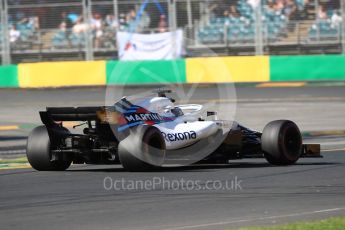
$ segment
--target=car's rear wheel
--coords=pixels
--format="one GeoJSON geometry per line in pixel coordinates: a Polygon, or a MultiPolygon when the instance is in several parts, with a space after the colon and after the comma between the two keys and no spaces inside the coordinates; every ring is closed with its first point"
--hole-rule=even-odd
{"type": "Polygon", "coordinates": [[[52,146],[50,138],[48,134],[47,128],[44,126],[40,126],[32,130],[28,137],[27,143],[27,147],[26,152],[28,160],[31,166],[35,169],[41,171],[62,171],[67,169],[71,164],[72,160],[66,159],[60,159],[52,162],[52,156],[51,152],[52,146]]]}
{"type": "Polygon", "coordinates": [[[278,120],[270,122],[266,125],[261,136],[262,148],[265,157],[268,162],[274,165],[290,165],[295,163],[299,158],[302,152],[302,137],[299,129],[295,123],[291,121],[287,120],[278,120]]]}
{"type": "Polygon", "coordinates": [[[165,142],[163,137],[159,129],[155,127],[151,126],[139,126],[130,130],[130,135],[119,143],[118,151],[121,164],[126,170],[131,171],[150,171],[161,166],[164,162],[166,150],[165,146],[165,142]]]}

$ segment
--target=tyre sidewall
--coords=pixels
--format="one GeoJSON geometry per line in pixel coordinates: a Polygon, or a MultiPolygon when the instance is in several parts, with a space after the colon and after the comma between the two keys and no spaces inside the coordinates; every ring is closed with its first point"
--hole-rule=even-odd
{"type": "Polygon", "coordinates": [[[165,144],[164,139],[159,129],[155,127],[151,126],[140,126],[132,129],[130,135],[125,139],[119,143],[119,155],[120,161],[124,168],[130,171],[148,171],[161,166],[163,164],[165,157],[165,144]],[[161,149],[150,145],[150,141],[152,138],[156,138],[160,141],[161,149]]]}
{"type": "Polygon", "coordinates": [[[51,160],[52,156],[51,151],[51,141],[46,127],[44,126],[37,127],[29,134],[27,142],[27,147],[26,152],[28,160],[31,166],[35,169],[41,171],[61,171],[66,169],[71,165],[72,159],[64,159],[57,161],[52,162],[51,160]]]}
{"type": "Polygon", "coordinates": [[[269,163],[277,165],[287,165],[295,163],[299,158],[301,154],[302,148],[302,138],[299,130],[296,124],[291,121],[287,120],[279,120],[270,122],[264,129],[261,139],[262,143],[262,148],[265,157],[269,163]],[[287,138],[292,138],[295,143],[295,146],[289,147],[287,142],[287,138]]]}

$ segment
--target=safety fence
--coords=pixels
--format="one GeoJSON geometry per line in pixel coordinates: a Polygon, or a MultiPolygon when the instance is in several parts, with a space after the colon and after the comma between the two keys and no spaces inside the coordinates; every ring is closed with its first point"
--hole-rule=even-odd
{"type": "Polygon", "coordinates": [[[191,58],[169,61],[92,61],[52,62],[12,65],[0,67],[0,87],[28,88],[35,87],[99,86],[112,85],[139,84],[200,83],[254,82],[285,81],[318,81],[345,80],[345,55],[319,55],[315,56],[259,56],[225,57],[191,58]]]}
{"type": "Polygon", "coordinates": [[[57,0],[0,0],[0,42],[1,64],[7,64],[49,61],[90,60],[116,59],[118,55],[117,33],[121,31],[150,34],[182,29],[184,34],[186,51],[187,56],[208,56],[216,54],[225,56],[242,55],[258,55],[325,54],[345,53],[345,0],[288,0],[284,1],[276,0],[219,0],[215,1],[203,0],[57,0]]]}

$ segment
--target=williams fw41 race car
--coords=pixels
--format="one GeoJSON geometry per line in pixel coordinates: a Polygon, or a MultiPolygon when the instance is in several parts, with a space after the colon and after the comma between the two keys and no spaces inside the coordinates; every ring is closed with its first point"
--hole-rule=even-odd
{"type": "Polygon", "coordinates": [[[195,104],[175,105],[175,100],[166,96],[169,90],[158,90],[154,94],[141,98],[131,99],[126,96],[111,106],[85,107],[51,107],[39,113],[44,125],[35,128],[29,135],[27,145],[27,157],[29,162],[34,169],[44,171],[65,170],[72,164],[121,164],[127,171],[148,171],[171,165],[210,164],[228,164],[229,160],[247,158],[263,157],[270,163],[274,165],[292,165],[301,157],[320,157],[320,144],[303,144],[300,130],[294,122],[287,120],[278,120],[268,123],[264,128],[262,133],[250,130],[235,122],[217,119],[217,113],[213,111],[204,111],[206,116],[202,116],[203,106],[195,104]],[[80,126],[87,126],[82,130],[72,132],[63,125],[67,121],[75,121],[80,122],[80,126]]]}

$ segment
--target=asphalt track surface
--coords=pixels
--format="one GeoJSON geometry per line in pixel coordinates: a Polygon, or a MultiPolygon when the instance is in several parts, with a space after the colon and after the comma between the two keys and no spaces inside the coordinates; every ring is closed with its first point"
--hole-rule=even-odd
{"type": "MultiPolygon", "coordinates": [[[[266,163],[264,159],[247,159],[232,161],[230,165],[187,166],[182,168],[171,168],[155,172],[141,173],[127,173],[119,166],[73,166],[66,172],[37,172],[31,169],[0,170],[0,217],[1,229],[147,229],[223,229],[243,226],[264,225],[345,215],[345,136],[324,136],[306,139],[307,142],[321,142],[324,158],[302,159],[295,165],[287,167],[274,167],[266,163]],[[131,182],[138,183],[137,189],[131,189],[131,182]],[[146,183],[148,189],[141,188],[141,183],[146,183]],[[116,182],[117,187],[110,187],[116,182]]],[[[295,120],[302,130],[314,131],[323,130],[345,130],[345,87],[269,88],[237,87],[237,105],[236,120],[249,127],[261,130],[268,121],[282,118],[295,120]]],[[[0,90],[1,105],[0,125],[17,124],[38,124],[37,110],[42,109],[46,106],[80,106],[104,103],[104,88],[88,88],[83,89],[33,90],[0,90]]],[[[194,101],[213,100],[216,94],[214,87],[205,87],[203,93],[195,95],[194,101]]],[[[5,135],[25,135],[27,131],[18,130],[5,135]]]]}

